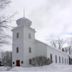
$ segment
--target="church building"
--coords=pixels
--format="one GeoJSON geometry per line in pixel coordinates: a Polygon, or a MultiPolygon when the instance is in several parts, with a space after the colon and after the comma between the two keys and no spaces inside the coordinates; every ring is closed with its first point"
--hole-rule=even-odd
{"type": "Polygon", "coordinates": [[[24,17],[22,18],[21,18],[16,21],[17,25],[17,27],[16,27],[12,30],[13,32],[13,37],[12,52],[12,65],[13,67],[16,66],[29,67],[30,65],[29,61],[30,61],[31,58],[38,56],[44,56],[48,58],[51,58],[53,62],[53,63],[68,64],[69,64],[69,58],[68,54],[67,54],[64,52],[63,52],[51,47],[50,46],[35,39],[35,33],[36,31],[32,28],[31,27],[32,22],[28,19],[24,17]]]}

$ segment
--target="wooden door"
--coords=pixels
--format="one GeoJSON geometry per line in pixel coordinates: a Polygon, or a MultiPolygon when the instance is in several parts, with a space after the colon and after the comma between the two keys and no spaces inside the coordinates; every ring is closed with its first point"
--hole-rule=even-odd
{"type": "Polygon", "coordinates": [[[20,66],[20,60],[16,60],[16,66],[20,66]]]}

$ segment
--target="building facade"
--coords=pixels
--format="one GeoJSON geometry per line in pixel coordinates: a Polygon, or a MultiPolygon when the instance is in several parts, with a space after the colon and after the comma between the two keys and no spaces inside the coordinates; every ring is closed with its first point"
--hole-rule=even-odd
{"type": "Polygon", "coordinates": [[[48,58],[51,58],[53,60],[53,64],[54,63],[69,64],[69,59],[68,61],[69,58],[67,54],[53,48],[47,45],[46,44],[39,41],[35,39],[35,30],[30,27],[32,23],[30,20],[24,17],[19,19],[16,21],[16,22],[18,26],[16,27],[12,30],[13,32],[13,42],[12,47],[13,45],[12,52],[12,65],[15,66],[21,66],[26,67],[30,66],[29,62],[29,58],[30,59],[37,56],[44,56],[48,58]]]}

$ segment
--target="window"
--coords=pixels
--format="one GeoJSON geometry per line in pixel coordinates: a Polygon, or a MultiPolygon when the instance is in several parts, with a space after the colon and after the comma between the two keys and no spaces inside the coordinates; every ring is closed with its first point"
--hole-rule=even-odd
{"type": "Polygon", "coordinates": [[[50,54],[50,58],[52,62],[52,54],[50,54]]]}
{"type": "Polygon", "coordinates": [[[17,33],[16,37],[19,38],[19,33],[17,33]]]}
{"type": "Polygon", "coordinates": [[[59,55],[59,63],[61,63],[61,60],[59,55]]]}
{"type": "Polygon", "coordinates": [[[0,64],[1,66],[1,62],[0,60],[0,64]]]}
{"type": "Polygon", "coordinates": [[[29,47],[29,53],[31,53],[31,47],[29,47]]]}
{"type": "Polygon", "coordinates": [[[57,64],[57,55],[55,55],[55,61],[57,64]]]}
{"type": "Polygon", "coordinates": [[[31,35],[30,32],[28,36],[29,38],[30,39],[31,39],[31,35]]]}
{"type": "Polygon", "coordinates": [[[29,60],[29,64],[31,64],[32,60],[30,58],[29,60]]]}
{"type": "Polygon", "coordinates": [[[66,57],[65,59],[65,65],[66,63],[66,57]]]}
{"type": "Polygon", "coordinates": [[[12,63],[15,64],[15,62],[12,63]]]}
{"type": "Polygon", "coordinates": [[[17,54],[19,52],[19,48],[17,46],[16,50],[17,54]]]}
{"type": "Polygon", "coordinates": [[[69,59],[67,59],[67,63],[69,64],[69,59]]]}
{"type": "Polygon", "coordinates": [[[62,58],[62,64],[63,62],[63,56],[62,58]]]}

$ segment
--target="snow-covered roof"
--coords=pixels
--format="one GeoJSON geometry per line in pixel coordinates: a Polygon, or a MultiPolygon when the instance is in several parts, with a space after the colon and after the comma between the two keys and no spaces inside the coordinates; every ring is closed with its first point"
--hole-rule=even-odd
{"type": "Polygon", "coordinates": [[[40,43],[44,45],[48,48],[52,49],[59,52],[63,54],[68,55],[66,52],[61,52],[63,51],[52,47],[49,45],[38,40],[36,40],[34,41],[40,43]]]}

